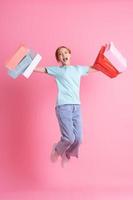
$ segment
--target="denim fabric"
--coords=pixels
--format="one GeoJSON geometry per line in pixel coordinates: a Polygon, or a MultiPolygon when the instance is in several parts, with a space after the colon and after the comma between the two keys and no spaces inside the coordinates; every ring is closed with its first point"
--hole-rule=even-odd
{"type": "Polygon", "coordinates": [[[69,159],[72,156],[78,157],[79,151],[79,147],[82,142],[82,135],[83,137],[82,130],[82,121],[80,104],[66,104],[62,105],[57,105],[55,108],[56,114],[58,121],[61,133],[61,137],[55,148],[59,155],[63,156],[64,152],[69,159]]]}

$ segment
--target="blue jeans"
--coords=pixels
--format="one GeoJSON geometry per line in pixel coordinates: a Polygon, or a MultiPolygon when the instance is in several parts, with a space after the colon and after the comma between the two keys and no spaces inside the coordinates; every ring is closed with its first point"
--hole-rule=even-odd
{"type": "Polygon", "coordinates": [[[63,154],[67,154],[66,155],[69,160],[71,156],[74,156],[78,158],[79,151],[79,147],[82,142],[82,121],[80,104],[65,104],[63,105],[57,105],[55,108],[56,114],[58,121],[61,133],[61,137],[55,148],[55,149],[59,155],[63,156],[63,154]]]}

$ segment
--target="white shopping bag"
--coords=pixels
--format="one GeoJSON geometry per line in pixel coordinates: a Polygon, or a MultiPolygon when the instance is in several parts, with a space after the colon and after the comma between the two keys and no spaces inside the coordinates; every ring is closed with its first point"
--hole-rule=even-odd
{"type": "Polygon", "coordinates": [[[127,61],[125,57],[123,57],[123,56],[115,46],[113,42],[109,42],[111,43],[107,44],[104,54],[104,55],[111,63],[119,72],[122,72],[126,70],[127,66],[127,61]]]}
{"type": "Polygon", "coordinates": [[[31,63],[26,69],[23,73],[23,77],[24,76],[27,78],[29,78],[32,73],[36,67],[39,63],[42,58],[38,53],[34,58],[31,63]]]}

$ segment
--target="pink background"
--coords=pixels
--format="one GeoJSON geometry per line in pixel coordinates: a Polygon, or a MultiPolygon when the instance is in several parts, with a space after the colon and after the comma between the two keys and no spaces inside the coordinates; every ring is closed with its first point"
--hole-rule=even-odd
{"type": "Polygon", "coordinates": [[[0,42],[1,46],[0,57],[0,163],[0,187],[2,198],[25,199],[53,199],[57,198],[70,199],[74,198],[79,199],[128,199],[133,198],[131,194],[133,187],[133,97],[132,90],[133,80],[132,57],[133,51],[132,47],[133,41],[133,1],[129,0],[119,0],[115,1],[95,0],[91,1],[83,0],[76,1],[72,0],[63,1],[59,0],[54,1],[42,0],[26,0],[20,1],[0,0],[0,42]],[[113,41],[118,48],[128,61],[128,70],[116,78],[112,79],[99,72],[90,74],[81,80],[81,100],[83,120],[84,138],[80,150],[80,156],[79,160],[73,158],[71,162],[63,170],[60,166],[60,162],[52,164],[49,157],[53,143],[59,140],[60,133],[54,109],[57,92],[56,83],[54,78],[42,73],[33,73],[29,79],[27,79],[21,76],[15,80],[7,75],[7,69],[3,65],[17,47],[22,43],[35,50],[42,55],[43,58],[40,64],[46,66],[57,65],[54,55],[56,48],[61,45],[67,45],[72,51],[72,64],[92,65],[101,46],[109,41],[113,41]]]}

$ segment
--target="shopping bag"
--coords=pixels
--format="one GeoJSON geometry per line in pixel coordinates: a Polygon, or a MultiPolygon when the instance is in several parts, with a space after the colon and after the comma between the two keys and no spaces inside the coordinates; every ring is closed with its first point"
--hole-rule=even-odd
{"type": "Polygon", "coordinates": [[[8,71],[8,75],[15,79],[24,72],[27,67],[29,66],[32,61],[32,58],[30,54],[26,55],[16,67],[15,69],[9,69],[8,71]]]}
{"type": "Polygon", "coordinates": [[[113,66],[115,66],[116,69],[120,72],[124,72],[126,70],[127,66],[127,61],[126,59],[115,46],[113,42],[111,42],[108,44],[107,45],[105,49],[104,56],[111,62],[113,66]]]}
{"type": "Polygon", "coordinates": [[[114,78],[115,77],[120,73],[112,64],[104,55],[105,50],[105,46],[102,46],[99,52],[97,57],[96,58],[95,63],[94,61],[93,68],[96,68],[94,69],[98,70],[102,72],[111,78],[114,78]]]}
{"type": "MultiPolygon", "coordinates": [[[[8,70],[8,75],[15,79],[20,75],[22,74],[22,75],[26,77],[24,78],[29,78],[36,67],[42,58],[39,54],[37,54],[34,50],[26,48],[29,50],[27,52],[25,51],[26,54],[25,55],[22,47],[23,46],[21,46],[15,55],[12,56],[12,60],[13,62],[10,61],[10,67],[11,67],[11,63],[13,64],[14,68],[10,68],[8,70]],[[19,57],[20,60],[20,56],[21,58],[21,59],[19,63],[18,64],[18,59],[17,59],[17,63],[15,58],[17,58],[19,57]],[[22,50],[23,52],[23,59],[22,56],[22,50]],[[21,57],[20,55],[21,53],[21,57]],[[17,57],[16,56],[17,54],[17,57]]],[[[9,67],[9,64],[8,65],[9,67]]]]}
{"type": "Polygon", "coordinates": [[[9,69],[15,69],[22,59],[26,56],[29,51],[29,48],[25,47],[24,45],[20,45],[19,47],[10,59],[6,62],[5,66],[9,69]]]}
{"type": "Polygon", "coordinates": [[[27,78],[29,78],[36,67],[39,63],[42,58],[41,55],[37,54],[30,64],[23,73],[23,77],[24,76],[27,78]]]}

